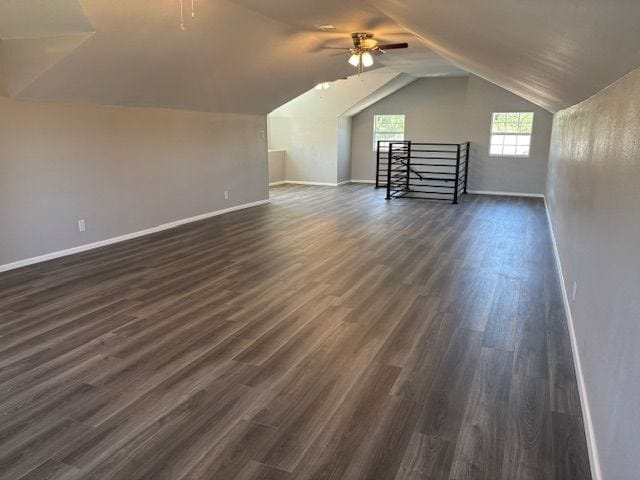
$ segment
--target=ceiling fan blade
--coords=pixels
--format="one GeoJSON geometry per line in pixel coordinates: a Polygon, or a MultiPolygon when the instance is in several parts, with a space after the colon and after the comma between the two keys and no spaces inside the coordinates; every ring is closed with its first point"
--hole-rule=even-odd
{"type": "Polygon", "coordinates": [[[327,55],[331,57],[336,56],[341,56],[346,54],[348,52],[340,52],[338,53],[334,53],[329,55],[327,55]]]}
{"type": "Polygon", "coordinates": [[[342,50],[346,51],[352,49],[349,47],[334,47],[322,46],[321,49],[327,49],[342,50]]]}
{"type": "Polygon", "coordinates": [[[377,45],[377,48],[381,50],[400,49],[408,48],[408,43],[396,43],[394,44],[377,45]]]}

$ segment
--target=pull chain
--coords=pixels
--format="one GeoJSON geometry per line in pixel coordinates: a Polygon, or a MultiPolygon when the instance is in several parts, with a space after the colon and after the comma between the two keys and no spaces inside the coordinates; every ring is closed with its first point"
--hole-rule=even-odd
{"type": "MultiPolygon", "coordinates": [[[[180,12],[180,28],[182,31],[186,30],[184,18],[184,0],[179,0],[180,12]]],[[[195,10],[195,0],[191,0],[191,18],[194,20],[196,15],[195,10]]]]}

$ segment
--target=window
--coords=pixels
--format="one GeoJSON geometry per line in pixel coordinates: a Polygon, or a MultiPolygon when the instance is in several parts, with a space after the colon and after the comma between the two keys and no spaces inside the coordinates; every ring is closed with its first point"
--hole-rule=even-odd
{"type": "Polygon", "coordinates": [[[404,141],[405,119],[405,115],[375,115],[374,120],[373,145],[374,152],[377,148],[377,142],[382,140],[381,149],[388,149],[389,143],[392,141],[404,141]]]}
{"type": "Polygon", "coordinates": [[[509,112],[505,113],[492,113],[490,148],[489,154],[492,156],[513,156],[528,157],[530,153],[530,147],[534,113],[532,112],[509,112]]]}

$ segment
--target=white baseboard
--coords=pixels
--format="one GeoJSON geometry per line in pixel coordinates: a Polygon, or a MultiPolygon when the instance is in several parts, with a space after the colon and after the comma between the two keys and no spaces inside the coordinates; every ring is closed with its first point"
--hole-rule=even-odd
{"type": "Polygon", "coordinates": [[[582,415],[588,450],[591,470],[593,480],[601,480],[602,478],[598,453],[587,393],[574,326],[568,294],[566,289],[564,276],[558,248],[548,205],[545,198],[545,209],[552,241],[555,260],[559,277],[564,307],[567,320],[577,380],[582,411],[582,415]]]}
{"type": "Polygon", "coordinates": [[[544,198],[544,194],[533,193],[515,192],[491,191],[471,190],[466,191],[470,194],[490,195],[503,196],[529,197],[544,198]]]}
{"type": "Polygon", "coordinates": [[[274,182],[269,184],[269,186],[274,186],[286,184],[310,185],[321,186],[340,186],[345,184],[354,183],[375,183],[375,181],[363,180],[349,180],[343,181],[336,183],[314,182],[305,181],[283,180],[285,181],[280,181],[274,182]]]}
{"type": "Polygon", "coordinates": [[[340,184],[336,183],[315,182],[305,181],[286,180],[280,183],[283,184],[291,184],[304,185],[325,186],[337,186],[340,184]]]}
{"type": "Polygon", "coordinates": [[[376,183],[375,180],[354,179],[351,179],[350,183],[355,183],[370,184],[374,184],[376,183]]]}
{"type": "Polygon", "coordinates": [[[227,208],[163,224],[147,229],[103,240],[96,242],[75,247],[42,255],[14,262],[0,266],[0,272],[7,271],[34,264],[94,249],[128,240],[173,228],[186,224],[202,220],[227,213],[269,203],[269,200],[258,201],[227,208]]]}

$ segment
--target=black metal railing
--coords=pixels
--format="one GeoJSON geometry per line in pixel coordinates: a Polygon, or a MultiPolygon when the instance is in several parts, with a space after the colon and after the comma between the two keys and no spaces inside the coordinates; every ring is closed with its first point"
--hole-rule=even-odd
{"type": "Polygon", "coordinates": [[[386,199],[403,197],[450,201],[456,204],[460,195],[467,192],[467,185],[469,166],[470,142],[457,144],[443,143],[427,143],[408,141],[389,142],[378,142],[376,166],[376,188],[386,187],[387,192],[386,199]]]}

